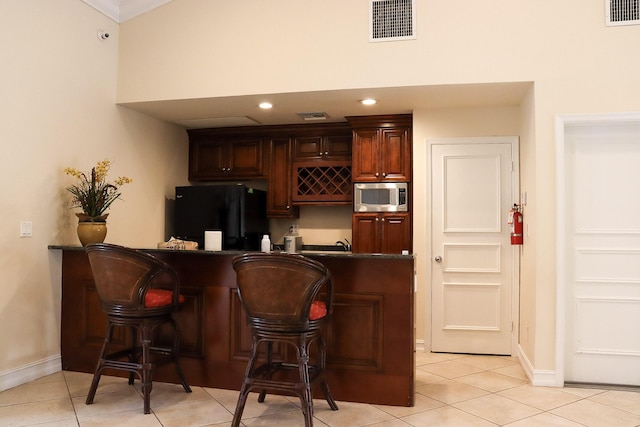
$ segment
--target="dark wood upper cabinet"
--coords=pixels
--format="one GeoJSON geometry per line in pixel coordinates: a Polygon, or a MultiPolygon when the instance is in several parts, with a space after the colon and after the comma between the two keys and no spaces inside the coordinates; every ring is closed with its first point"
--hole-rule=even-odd
{"type": "Polygon", "coordinates": [[[264,145],[262,136],[258,135],[254,136],[232,133],[226,133],[222,130],[210,129],[188,130],[189,136],[189,181],[222,181],[232,179],[249,179],[266,178],[264,164],[264,145]]]}
{"type": "Polygon", "coordinates": [[[293,147],[294,151],[292,177],[292,202],[297,205],[310,204],[350,204],[352,200],[352,177],[351,166],[352,144],[352,132],[348,123],[335,123],[318,126],[305,126],[297,130],[293,140],[293,147]]]}
{"type": "Polygon", "coordinates": [[[347,117],[353,129],[352,182],[410,182],[412,175],[412,115],[390,115],[388,116],[361,116],[347,117]]]}
{"type": "Polygon", "coordinates": [[[292,205],[292,186],[291,177],[292,170],[291,139],[287,137],[273,138],[269,141],[269,169],[267,187],[267,216],[277,218],[295,218],[299,217],[299,208],[292,205]]]}
{"type": "Polygon", "coordinates": [[[352,154],[352,135],[349,126],[334,129],[334,131],[327,135],[303,136],[296,137],[294,141],[294,148],[295,152],[294,161],[319,160],[351,160],[352,154]],[[335,132],[337,134],[330,134],[335,132]]]}

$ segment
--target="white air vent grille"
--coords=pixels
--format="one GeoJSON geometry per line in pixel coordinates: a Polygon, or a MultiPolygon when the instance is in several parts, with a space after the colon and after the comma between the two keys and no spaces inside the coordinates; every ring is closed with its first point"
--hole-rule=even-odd
{"type": "Polygon", "coordinates": [[[385,41],[415,39],[415,11],[414,0],[370,0],[370,41],[374,42],[381,41],[385,41]]]}
{"type": "Polygon", "coordinates": [[[302,119],[306,121],[322,120],[326,120],[329,116],[324,112],[306,112],[304,113],[297,113],[298,116],[302,119]]]}
{"type": "Polygon", "coordinates": [[[632,25],[640,25],[640,0],[605,0],[606,12],[606,26],[632,25]]]}

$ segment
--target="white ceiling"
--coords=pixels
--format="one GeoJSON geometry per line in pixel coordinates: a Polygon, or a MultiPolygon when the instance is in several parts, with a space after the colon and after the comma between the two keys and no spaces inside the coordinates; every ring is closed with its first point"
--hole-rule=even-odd
{"type": "MultiPolygon", "coordinates": [[[[422,86],[386,88],[368,88],[299,93],[263,94],[244,96],[141,102],[121,104],[126,107],[189,128],[310,123],[299,117],[298,113],[325,112],[329,117],[322,122],[341,122],[347,116],[412,113],[415,109],[465,108],[482,107],[515,106],[520,104],[532,83],[527,82],[422,86]],[[375,98],[379,102],[374,106],[365,107],[357,101],[365,98],[375,98]],[[261,110],[256,106],[263,101],[270,101],[275,107],[270,110],[261,110]]],[[[120,24],[173,0],[82,0],[120,24]]]]}
{"type": "Polygon", "coordinates": [[[173,0],[82,0],[118,23],[124,22],[146,12],[169,2],[173,0]]]}
{"type": "Polygon", "coordinates": [[[520,105],[532,82],[514,82],[508,83],[421,86],[386,88],[353,89],[328,91],[254,95],[227,97],[156,101],[129,103],[122,105],[135,110],[188,128],[309,123],[298,116],[299,113],[325,112],[329,117],[322,122],[335,122],[344,121],[346,116],[411,113],[418,109],[462,108],[512,106],[520,105]],[[370,97],[377,99],[378,103],[373,106],[363,106],[357,101],[370,97]],[[263,101],[269,101],[275,106],[270,110],[261,110],[257,105],[263,101]]]}

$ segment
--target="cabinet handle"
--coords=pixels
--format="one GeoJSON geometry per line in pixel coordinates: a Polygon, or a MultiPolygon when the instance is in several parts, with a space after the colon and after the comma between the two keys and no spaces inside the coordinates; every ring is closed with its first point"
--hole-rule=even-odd
{"type": "Polygon", "coordinates": [[[290,205],[286,205],[286,208],[287,210],[290,209],[290,205]]]}
{"type": "Polygon", "coordinates": [[[325,150],[324,155],[328,155],[328,151],[326,151],[325,150]]]}
{"type": "Polygon", "coordinates": [[[385,222],[385,218],[382,218],[381,221],[385,222]]]}
{"type": "Polygon", "coordinates": [[[378,222],[379,220],[379,218],[375,218],[375,221],[378,222]]]}
{"type": "Polygon", "coordinates": [[[375,176],[378,177],[379,175],[378,171],[377,173],[376,171],[375,176]]]}
{"type": "Polygon", "coordinates": [[[386,177],[386,173],[384,172],[382,173],[383,177],[386,177]]]}
{"type": "Polygon", "coordinates": [[[319,155],[319,156],[323,156],[321,155],[323,154],[320,150],[319,155]]]}

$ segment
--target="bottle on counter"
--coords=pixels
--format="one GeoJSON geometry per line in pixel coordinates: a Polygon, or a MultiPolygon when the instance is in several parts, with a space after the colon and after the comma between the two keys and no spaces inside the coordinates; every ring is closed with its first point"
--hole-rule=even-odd
{"type": "Polygon", "coordinates": [[[271,251],[271,242],[269,236],[270,235],[264,234],[261,243],[261,251],[265,253],[270,253],[271,251]]]}

